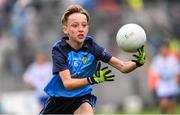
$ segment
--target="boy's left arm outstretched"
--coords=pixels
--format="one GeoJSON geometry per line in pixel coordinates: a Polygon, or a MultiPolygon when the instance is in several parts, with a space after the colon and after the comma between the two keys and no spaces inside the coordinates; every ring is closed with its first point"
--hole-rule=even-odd
{"type": "Polygon", "coordinates": [[[142,66],[145,62],[145,50],[143,45],[142,47],[138,49],[138,54],[136,54],[132,56],[136,58],[131,61],[123,61],[115,57],[112,57],[108,63],[112,66],[114,67],[123,73],[128,73],[132,71],[138,67],[142,66]]]}

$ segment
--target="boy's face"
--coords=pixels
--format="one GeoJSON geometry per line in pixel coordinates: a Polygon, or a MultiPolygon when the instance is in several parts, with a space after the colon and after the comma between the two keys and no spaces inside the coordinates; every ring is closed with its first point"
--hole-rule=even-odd
{"type": "Polygon", "coordinates": [[[73,14],[72,14],[68,17],[67,24],[63,26],[63,29],[64,33],[68,35],[70,37],[68,38],[74,41],[74,42],[83,43],[85,38],[87,34],[89,29],[88,28],[88,24],[87,19],[85,15],[80,13],[75,13],[73,14]]]}
{"type": "Polygon", "coordinates": [[[169,47],[167,46],[162,45],[160,48],[160,52],[163,57],[167,57],[169,54],[169,47]]]}

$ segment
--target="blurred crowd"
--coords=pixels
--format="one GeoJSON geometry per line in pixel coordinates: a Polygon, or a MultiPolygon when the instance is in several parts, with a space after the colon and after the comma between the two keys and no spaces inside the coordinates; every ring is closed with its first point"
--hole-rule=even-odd
{"type": "Polygon", "coordinates": [[[115,37],[118,30],[121,26],[127,23],[136,23],[141,25],[145,30],[147,34],[148,41],[147,42],[149,57],[150,58],[156,53],[158,45],[163,40],[167,40],[173,44],[171,46],[174,52],[179,52],[179,44],[180,32],[179,34],[180,24],[179,22],[180,18],[180,4],[178,0],[158,0],[154,1],[142,0],[70,0],[69,2],[56,0],[0,0],[0,45],[1,53],[0,62],[0,70],[4,69],[16,73],[21,72],[32,62],[33,56],[37,50],[42,51],[50,55],[50,49],[53,42],[58,39],[63,35],[60,26],[60,16],[62,12],[67,5],[76,3],[80,4],[84,7],[89,11],[91,16],[90,27],[90,34],[94,36],[103,46],[110,50],[116,55],[119,50],[116,44],[115,37]]]}
{"type": "MultiPolygon", "coordinates": [[[[94,36],[96,41],[101,45],[111,51],[115,56],[121,55],[122,51],[117,47],[115,36],[119,28],[125,24],[130,23],[136,23],[140,25],[144,28],[147,35],[146,49],[147,51],[147,60],[144,71],[146,76],[148,70],[150,65],[153,58],[158,52],[159,45],[164,41],[170,43],[171,53],[175,56],[179,64],[180,56],[180,21],[180,0],[67,0],[45,0],[0,0],[0,78],[7,79],[11,79],[8,77],[5,78],[4,74],[17,77],[17,79],[22,79],[22,75],[25,71],[28,66],[34,61],[34,57],[37,52],[43,52],[46,56],[47,60],[51,61],[51,48],[54,42],[62,37],[63,35],[61,28],[60,17],[66,7],[71,4],[81,4],[89,12],[91,17],[90,22],[90,35],[94,36]]],[[[5,91],[7,87],[0,87],[0,94],[5,91]]],[[[19,90],[16,87],[16,82],[12,86],[15,90],[19,90]]],[[[0,82],[1,85],[1,79],[0,82]]]]}

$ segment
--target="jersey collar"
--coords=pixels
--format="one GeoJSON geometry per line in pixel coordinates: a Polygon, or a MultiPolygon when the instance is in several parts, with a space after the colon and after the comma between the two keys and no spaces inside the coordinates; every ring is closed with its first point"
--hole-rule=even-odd
{"type": "Polygon", "coordinates": [[[65,37],[63,37],[60,43],[61,46],[67,46],[69,44],[65,41],[69,39],[66,35],[65,37]]]}

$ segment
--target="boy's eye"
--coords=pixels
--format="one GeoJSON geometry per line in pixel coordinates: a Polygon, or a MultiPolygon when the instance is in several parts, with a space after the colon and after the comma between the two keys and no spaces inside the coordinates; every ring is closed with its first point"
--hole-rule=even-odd
{"type": "Polygon", "coordinates": [[[88,25],[86,24],[82,24],[83,27],[86,27],[88,25]]]}
{"type": "Polygon", "coordinates": [[[73,24],[70,26],[75,27],[79,26],[77,25],[79,24],[73,24]]]}
{"type": "Polygon", "coordinates": [[[77,28],[79,26],[86,27],[88,25],[85,23],[81,24],[82,25],[78,24],[72,24],[71,27],[77,28]]]}

